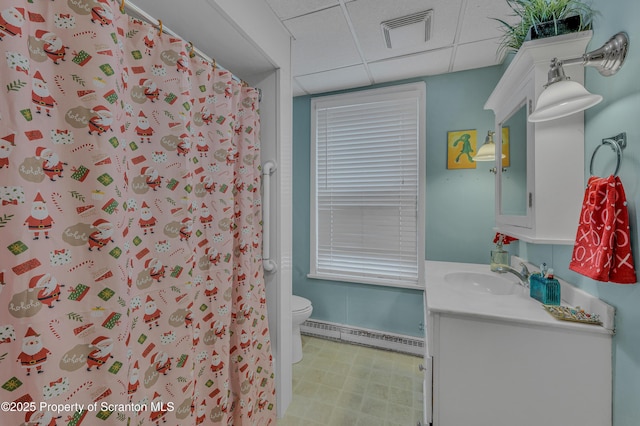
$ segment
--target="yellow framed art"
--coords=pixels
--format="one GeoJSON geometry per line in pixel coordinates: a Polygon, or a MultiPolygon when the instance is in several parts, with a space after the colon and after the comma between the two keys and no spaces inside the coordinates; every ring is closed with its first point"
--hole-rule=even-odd
{"type": "Polygon", "coordinates": [[[504,157],[502,159],[502,167],[510,167],[510,146],[509,131],[509,127],[502,127],[502,153],[504,157]]]}
{"type": "Polygon", "coordinates": [[[477,130],[462,130],[458,131],[451,131],[447,132],[447,169],[472,169],[476,168],[476,163],[472,158],[477,152],[477,130]]]}

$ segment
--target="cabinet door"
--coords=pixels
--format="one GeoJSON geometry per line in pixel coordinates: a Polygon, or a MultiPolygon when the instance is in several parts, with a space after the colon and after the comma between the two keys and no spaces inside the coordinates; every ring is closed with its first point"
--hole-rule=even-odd
{"type": "Polygon", "coordinates": [[[423,425],[427,426],[432,424],[433,388],[433,368],[432,357],[426,356],[424,361],[423,368],[424,377],[423,386],[423,425]]]}
{"type": "MultiPolygon", "coordinates": [[[[515,170],[518,153],[516,120],[522,123],[522,110],[529,114],[548,79],[549,61],[555,57],[564,58],[581,57],[591,38],[591,30],[573,34],[528,41],[519,49],[485,104],[485,108],[493,110],[496,116],[496,144],[500,143],[503,137],[502,126],[509,127],[509,158],[505,173],[500,161],[496,161],[496,226],[498,230],[528,243],[551,244],[574,244],[576,232],[576,219],[579,215],[584,191],[584,116],[582,112],[547,122],[526,124],[527,154],[526,173],[526,188],[517,177],[522,170],[515,170]],[[526,213],[522,212],[525,205],[526,213]]],[[[566,67],[565,71],[572,81],[584,83],[584,67],[566,67]]]]}
{"type": "Polygon", "coordinates": [[[432,356],[430,340],[432,339],[432,325],[429,316],[427,301],[427,295],[425,290],[423,302],[424,320],[424,329],[425,333],[424,340],[425,343],[423,364],[421,366],[422,373],[424,374],[423,387],[423,426],[429,426],[432,422],[433,390],[433,369],[432,356]]]}
{"type": "Polygon", "coordinates": [[[606,334],[498,320],[440,314],[435,352],[435,372],[436,426],[531,426],[550,425],[611,426],[611,336],[606,334]]]}
{"type": "Polygon", "coordinates": [[[527,121],[533,86],[528,79],[524,79],[525,84],[496,111],[496,139],[497,149],[505,158],[496,158],[496,222],[499,228],[503,225],[526,228],[531,228],[533,223],[533,181],[532,176],[534,156],[532,151],[534,126],[527,121]]]}

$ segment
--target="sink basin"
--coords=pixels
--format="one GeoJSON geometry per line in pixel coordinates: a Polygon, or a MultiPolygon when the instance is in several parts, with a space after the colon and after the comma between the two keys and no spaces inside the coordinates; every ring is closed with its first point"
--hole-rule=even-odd
{"type": "Polygon", "coordinates": [[[500,295],[510,295],[515,293],[519,285],[515,282],[505,277],[500,276],[496,274],[475,272],[449,272],[444,277],[446,282],[457,289],[481,294],[500,295]]]}

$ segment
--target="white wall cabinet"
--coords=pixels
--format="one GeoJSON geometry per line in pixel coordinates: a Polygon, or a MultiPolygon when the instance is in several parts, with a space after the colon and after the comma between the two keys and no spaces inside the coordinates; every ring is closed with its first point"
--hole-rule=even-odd
{"type": "MultiPolygon", "coordinates": [[[[584,121],[582,112],[560,119],[538,123],[529,123],[526,119],[535,107],[536,100],[546,84],[549,65],[552,58],[565,59],[579,57],[583,54],[592,34],[591,30],[577,33],[526,42],[516,54],[485,105],[485,109],[492,109],[496,116],[496,144],[500,150],[503,142],[503,127],[509,127],[509,142],[511,165],[503,168],[500,158],[496,160],[496,230],[528,242],[548,244],[574,244],[584,188],[584,121]]],[[[566,74],[574,81],[584,83],[584,68],[579,65],[564,66],[566,74]]]]}

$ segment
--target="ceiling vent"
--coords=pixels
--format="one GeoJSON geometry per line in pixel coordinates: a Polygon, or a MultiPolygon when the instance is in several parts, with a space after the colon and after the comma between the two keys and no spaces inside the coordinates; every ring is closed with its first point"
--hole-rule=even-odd
{"type": "Polygon", "coordinates": [[[431,21],[433,13],[432,9],[424,11],[401,17],[381,22],[384,39],[387,47],[392,49],[403,48],[425,43],[430,39],[431,25],[431,21]]]}

